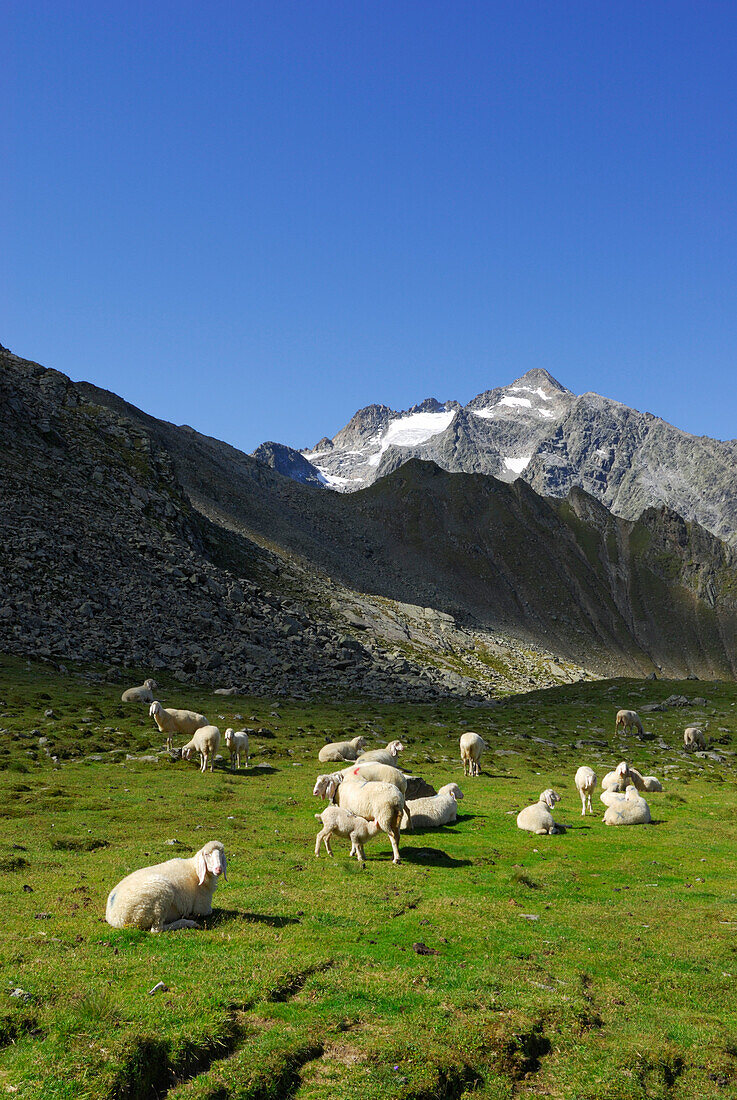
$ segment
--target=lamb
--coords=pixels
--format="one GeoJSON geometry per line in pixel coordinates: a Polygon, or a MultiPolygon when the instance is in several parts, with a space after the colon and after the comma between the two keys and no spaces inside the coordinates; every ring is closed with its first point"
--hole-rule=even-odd
{"type": "Polygon", "coordinates": [[[663,791],[662,783],[654,776],[645,776],[643,779],[643,787],[639,789],[651,793],[663,791]]]}
{"type": "Polygon", "coordinates": [[[226,728],[224,736],[224,740],[230,752],[231,760],[231,769],[240,768],[240,762],[241,752],[245,757],[245,765],[248,769],[248,747],[249,741],[247,731],[235,731],[231,728],[226,728]]]}
{"type": "Polygon", "coordinates": [[[477,734],[473,732],[465,732],[460,739],[460,753],[464,768],[464,775],[474,776],[478,776],[480,772],[479,762],[483,751],[488,747],[484,740],[477,734]]]}
{"type": "Polygon", "coordinates": [[[163,708],[159,701],[152,701],[149,713],[154,719],[160,731],[166,735],[166,747],[171,751],[173,744],[173,734],[177,733],[191,737],[198,729],[208,725],[208,720],[204,715],[188,710],[163,708]]]}
{"type": "Polygon", "coordinates": [[[646,801],[639,795],[635,786],[631,784],[626,789],[625,796],[610,805],[606,810],[603,821],[607,825],[629,825],[650,823],[651,819],[650,810],[646,801]]]}
{"type": "Polygon", "coordinates": [[[575,774],[574,781],[580,795],[582,803],[582,816],[585,816],[587,805],[589,813],[593,813],[591,802],[591,796],[596,786],[597,778],[593,769],[587,766],[580,766],[575,774]]]}
{"type": "Polygon", "coordinates": [[[220,875],[226,880],[226,857],[223,844],[218,841],[209,841],[191,858],[177,858],[135,871],[124,878],[112,889],[107,899],[105,919],[114,928],[133,927],[154,932],[199,927],[191,916],[209,916],[212,912],[212,897],[220,875]]]}
{"type": "Polygon", "coordinates": [[[130,688],[124,691],[121,696],[121,702],[128,702],[153,703],[153,691],[159,687],[153,679],[146,679],[142,685],[130,688]]]}
{"type": "Polygon", "coordinates": [[[412,828],[435,828],[455,822],[457,818],[457,801],[464,797],[460,787],[454,783],[449,783],[440,789],[436,795],[432,797],[410,800],[405,803],[405,809],[400,828],[404,830],[412,828]]]}
{"type": "Polygon", "coordinates": [[[685,750],[689,751],[706,750],[706,740],[704,732],[700,729],[696,727],[689,727],[685,729],[683,737],[685,750]]]}
{"type": "Polygon", "coordinates": [[[405,746],[398,740],[393,740],[387,745],[385,749],[373,750],[362,753],[358,756],[358,763],[375,762],[393,766],[397,766],[398,753],[404,750],[405,746]]]}
{"type": "Polygon", "coordinates": [[[201,757],[200,771],[204,774],[209,759],[211,774],[213,770],[214,760],[220,744],[221,736],[218,727],[211,725],[205,725],[197,730],[191,740],[181,750],[182,758],[188,760],[193,750],[198,751],[201,757]]]}
{"type": "Polygon", "coordinates": [[[355,854],[358,862],[365,862],[365,857],[363,845],[380,831],[380,827],[376,821],[370,821],[358,816],[352,812],[335,805],[330,805],[320,814],[315,814],[316,818],[322,822],[323,828],[317,835],[315,847],[315,856],[319,858],[320,842],[324,843],[328,855],[333,855],[330,845],[330,838],[334,833],[340,836],[347,837],[351,840],[351,848],[349,858],[355,854]]]}
{"type": "Polygon", "coordinates": [[[346,762],[355,761],[358,755],[368,742],[365,737],[360,736],[351,740],[338,743],[330,743],[323,746],[319,751],[318,758],[320,762],[346,762]]]}
{"type": "Polygon", "coordinates": [[[364,780],[359,777],[354,781],[344,782],[342,773],[318,776],[313,791],[314,795],[332,800],[337,792],[337,802],[339,806],[369,821],[375,821],[381,830],[388,834],[393,850],[393,863],[401,863],[398,846],[400,827],[405,801],[401,792],[392,784],[364,780]]]}
{"type": "Polygon", "coordinates": [[[601,785],[602,791],[610,790],[619,791],[624,791],[630,774],[628,766],[626,762],[622,761],[614,770],[606,774],[602,780],[601,785]]]}
{"type": "Polygon", "coordinates": [[[619,730],[621,724],[622,730],[624,733],[630,727],[636,728],[641,736],[644,732],[642,723],[636,711],[624,709],[617,712],[615,723],[615,735],[619,730]]]}
{"type": "Polygon", "coordinates": [[[557,802],[561,800],[559,795],[551,789],[546,789],[541,794],[538,802],[523,809],[517,816],[517,825],[520,829],[532,832],[538,835],[552,835],[563,831],[561,827],[555,823],[550,812],[557,802]]]}

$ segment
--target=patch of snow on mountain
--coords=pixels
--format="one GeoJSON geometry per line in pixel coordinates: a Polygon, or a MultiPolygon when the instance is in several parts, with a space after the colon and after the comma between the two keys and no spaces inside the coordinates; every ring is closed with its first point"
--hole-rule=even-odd
{"type": "Polygon", "coordinates": [[[516,391],[526,391],[531,392],[539,396],[542,400],[549,401],[551,400],[551,396],[545,393],[540,387],[534,388],[529,386],[519,385],[513,385],[507,388],[516,391]]]}
{"type": "Polygon", "coordinates": [[[373,437],[371,443],[378,442],[380,449],[368,458],[369,465],[378,467],[382,455],[389,446],[410,447],[424,443],[430,438],[445,431],[455,417],[455,409],[436,413],[415,413],[396,419],[390,423],[383,437],[373,437]]]}
{"type": "Polygon", "coordinates": [[[517,458],[505,457],[503,460],[506,468],[520,475],[530,462],[532,455],[530,454],[517,458]]]}
{"type": "Polygon", "coordinates": [[[324,468],[318,466],[317,468],[326,485],[334,487],[342,487],[355,482],[363,483],[363,478],[349,478],[331,474],[324,468]]]}
{"type": "Polygon", "coordinates": [[[304,458],[311,462],[315,459],[319,458],[331,452],[327,450],[322,450],[313,452],[305,451],[301,452],[304,458]]]}

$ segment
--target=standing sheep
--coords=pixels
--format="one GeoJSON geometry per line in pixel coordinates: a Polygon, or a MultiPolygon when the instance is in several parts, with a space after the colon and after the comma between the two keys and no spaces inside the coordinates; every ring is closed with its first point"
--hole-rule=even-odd
{"type": "Polygon", "coordinates": [[[130,873],[112,889],[107,899],[105,919],[114,928],[133,927],[154,932],[197,927],[197,922],[189,918],[193,916],[209,916],[212,912],[212,897],[220,875],[226,878],[226,859],[224,847],[221,842],[211,841],[206,844],[190,859],[177,858],[130,873]]]}
{"type": "Polygon", "coordinates": [[[684,749],[687,751],[704,751],[706,748],[706,740],[704,732],[700,728],[694,727],[689,727],[685,729],[683,737],[684,743],[684,749]]]}
{"type": "Polygon", "coordinates": [[[323,828],[317,835],[315,847],[315,856],[319,857],[320,845],[322,841],[329,856],[333,856],[329,840],[334,833],[340,836],[347,837],[351,840],[351,848],[349,858],[355,854],[358,862],[365,862],[364,844],[380,831],[378,823],[374,821],[369,821],[336,805],[330,805],[320,814],[315,814],[316,818],[322,822],[323,828]]]}
{"type": "Polygon", "coordinates": [[[591,799],[592,794],[596,786],[597,778],[593,769],[587,766],[580,766],[575,775],[574,781],[580,795],[582,803],[582,816],[585,816],[586,810],[588,806],[589,813],[593,814],[591,799]]]}
{"type": "Polygon", "coordinates": [[[557,802],[561,800],[559,795],[551,789],[546,789],[541,794],[538,802],[523,809],[517,816],[517,825],[520,829],[532,832],[538,835],[552,835],[564,831],[554,821],[550,812],[557,802]]]}
{"type": "Polygon", "coordinates": [[[221,736],[218,727],[211,725],[205,725],[197,730],[191,740],[181,750],[182,758],[188,760],[193,750],[199,752],[201,757],[200,772],[205,773],[209,759],[211,773],[213,772],[214,760],[220,744],[221,736]]]}
{"type": "Polygon", "coordinates": [[[635,727],[641,736],[644,732],[642,723],[636,711],[623,709],[617,712],[615,723],[615,735],[618,731],[621,724],[623,733],[630,727],[635,727]]]}
{"type": "Polygon", "coordinates": [[[318,754],[318,760],[321,762],[348,762],[355,761],[358,755],[368,742],[364,736],[359,736],[351,740],[338,743],[328,743],[321,748],[318,754]]]}
{"type": "Polygon", "coordinates": [[[248,769],[248,749],[249,741],[247,731],[235,731],[231,728],[226,728],[224,736],[224,741],[230,752],[231,762],[231,770],[240,769],[240,757],[242,752],[245,757],[245,765],[248,769]]]}
{"type": "Polygon", "coordinates": [[[403,751],[405,747],[399,740],[395,740],[388,743],[385,749],[373,750],[361,753],[357,759],[358,763],[376,762],[396,767],[399,752],[403,751]]]}
{"type": "Polygon", "coordinates": [[[457,800],[464,798],[463,793],[458,785],[454,783],[450,783],[439,789],[438,793],[431,797],[410,800],[405,803],[405,812],[400,826],[402,830],[418,828],[436,828],[455,822],[457,818],[457,800]]]}
{"type": "Polygon", "coordinates": [[[148,679],[144,681],[143,685],[130,688],[124,691],[121,696],[121,702],[132,702],[149,703],[153,702],[153,691],[159,687],[153,679],[148,679]]]}
{"type": "Polygon", "coordinates": [[[167,708],[162,708],[160,701],[152,701],[149,713],[154,719],[160,731],[166,735],[166,746],[170,751],[173,747],[173,734],[177,733],[191,737],[200,728],[208,724],[207,718],[203,715],[192,711],[167,708]]]}
{"type": "Polygon", "coordinates": [[[650,823],[651,819],[650,810],[646,801],[640,797],[634,785],[628,785],[624,797],[609,805],[605,813],[603,821],[607,825],[629,825],[650,823]]]}
{"type": "Polygon", "coordinates": [[[465,732],[460,739],[460,752],[461,758],[464,768],[464,775],[473,776],[478,776],[480,773],[479,761],[484,750],[488,747],[484,740],[477,734],[473,732],[465,732]]]}
{"type": "Polygon", "coordinates": [[[400,826],[405,803],[403,794],[392,784],[377,782],[368,782],[357,778],[355,782],[342,782],[344,776],[340,773],[318,777],[313,790],[313,795],[332,799],[336,792],[338,805],[369,821],[375,821],[381,830],[388,834],[393,850],[393,863],[400,863],[399,844],[400,826]]]}

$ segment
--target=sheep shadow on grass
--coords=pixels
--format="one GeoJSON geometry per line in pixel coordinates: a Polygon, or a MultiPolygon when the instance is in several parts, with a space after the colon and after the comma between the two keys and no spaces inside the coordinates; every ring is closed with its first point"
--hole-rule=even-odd
{"type": "Polygon", "coordinates": [[[402,845],[400,851],[401,859],[406,862],[425,866],[452,867],[472,866],[472,861],[467,859],[455,859],[442,850],[430,847],[402,845]]]}
{"type": "Polygon", "coordinates": [[[267,925],[274,928],[282,928],[292,924],[300,923],[299,918],[294,917],[248,912],[235,909],[226,909],[214,909],[212,915],[206,919],[208,927],[212,927],[238,920],[267,925]]]}
{"type": "Polygon", "coordinates": [[[271,765],[252,765],[247,768],[243,768],[231,770],[229,766],[224,766],[220,772],[233,778],[248,779],[258,778],[263,775],[267,776],[278,773],[279,769],[271,765]]]}

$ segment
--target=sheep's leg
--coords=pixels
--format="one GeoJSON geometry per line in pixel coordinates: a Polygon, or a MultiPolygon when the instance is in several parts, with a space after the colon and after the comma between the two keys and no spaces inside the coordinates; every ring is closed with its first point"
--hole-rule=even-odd
{"type": "Polygon", "coordinates": [[[590,814],[593,814],[592,802],[591,801],[591,792],[589,792],[587,796],[587,800],[588,810],[590,814]]]}
{"type": "Polygon", "coordinates": [[[162,929],[156,929],[152,928],[151,931],[170,931],[185,928],[200,928],[199,924],[193,920],[183,918],[167,924],[164,924],[162,929]]]}
{"type": "Polygon", "coordinates": [[[315,856],[319,859],[320,850],[320,846],[324,838],[325,832],[325,828],[317,834],[315,848],[315,856]]]}
{"type": "Polygon", "coordinates": [[[330,844],[330,839],[332,835],[332,831],[327,831],[327,832],[324,838],[324,845],[328,854],[331,858],[333,855],[332,850],[330,844]]]}
{"type": "Polygon", "coordinates": [[[582,816],[585,816],[586,810],[586,793],[581,789],[580,794],[582,802],[582,816]]]}
{"type": "Polygon", "coordinates": [[[397,864],[401,862],[398,843],[399,837],[399,828],[395,826],[388,833],[389,838],[392,846],[394,856],[393,863],[397,864]]]}
{"type": "Polygon", "coordinates": [[[354,846],[355,854],[358,861],[362,863],[365,862],[365,856],[363,846],[360,841],[355,841],[354,846]]]}

